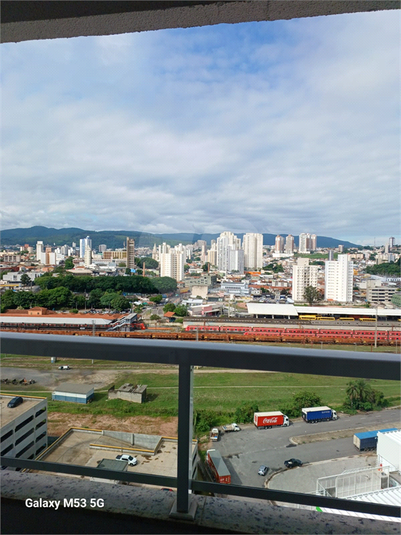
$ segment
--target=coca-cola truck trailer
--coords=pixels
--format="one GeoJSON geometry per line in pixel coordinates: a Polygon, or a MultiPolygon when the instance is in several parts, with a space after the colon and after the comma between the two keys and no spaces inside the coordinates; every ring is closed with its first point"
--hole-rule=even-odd
{"type": "Polygon", "coordinates": [[[289,426],[289,420],[288,416],[279,411],[272,412],[254,412],[254,425],[259,429],[266,429],[277,426],[289,426]]]}
{"type": "Polygon", "coordinates": [[[226,465],[223,460],[219,451],[214,449],[210,449],[212,450],[207,450],[207,455],[206,460],[212,472],[216,482],[220,483],[231,484],[231,475],[226,465]]]}

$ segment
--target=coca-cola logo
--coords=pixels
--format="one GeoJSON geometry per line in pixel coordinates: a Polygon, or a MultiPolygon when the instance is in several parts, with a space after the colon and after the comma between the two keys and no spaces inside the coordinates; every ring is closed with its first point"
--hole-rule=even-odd
{"type": "Polygon", "coordinates": [[[278,422],[278,418],[277,417],[273,417],[269,418],[266,417],[264,418],[262,423],[265,424],[277,423],[278,422]]]}

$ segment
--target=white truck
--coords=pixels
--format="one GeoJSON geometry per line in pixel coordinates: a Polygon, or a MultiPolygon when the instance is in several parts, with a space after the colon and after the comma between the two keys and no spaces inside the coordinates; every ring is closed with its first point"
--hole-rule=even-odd
{"type": "Polygon", "coordinates": [[[212,429],[210,433],[210,437],[211,441],[218,441],[220,436],[220,432],[218,428],[212,428],[212,429]]]}
{"type": "Polygon", "coordinates": [[[225,433],[232,432],[237,432],[241,430],[239,426],[236,423],[232,423],[232,424],[225,426],[222,427],[222,428],[225,433]]]}

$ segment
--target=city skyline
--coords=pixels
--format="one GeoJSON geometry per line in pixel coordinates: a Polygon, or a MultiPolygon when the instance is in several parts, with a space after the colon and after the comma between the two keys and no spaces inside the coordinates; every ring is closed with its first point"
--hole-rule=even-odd
{"type": "Polygon", "coordinates": [[[148,32],[137,34],[4,44],[3,49],[3,181],[14,188],[3,187],[2,229],[34,226],[137,229],[157,234],[170,232],[217,233],[229,228],[235,233],[299,234],[311,230],[317,234],[361,244],[385,243],[399,225],[399,208],[397,203],[399,146],[399,75],[399,26],[393,13],[377,12],[306,19],[148,32]]]}

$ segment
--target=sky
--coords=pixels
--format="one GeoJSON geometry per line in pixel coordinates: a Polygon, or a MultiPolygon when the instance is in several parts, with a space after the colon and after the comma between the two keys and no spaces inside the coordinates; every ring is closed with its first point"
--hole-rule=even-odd
{"type": "Polygon", "coordinates": [[[368,245],[387,243],[390,235],[400,244],[400,11],[385,11],[269,22],[247,23],[108,36],[8,43],[1,46],[2,162],[2,230],[40,225],[57,228],[78,227],[88,230],[127,230],[156,233],[173,232],[216,233],[224,231],[293,234],[308,232],[368,245]]]}

